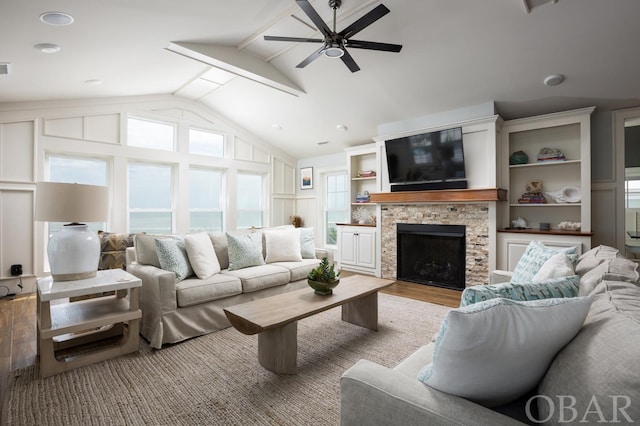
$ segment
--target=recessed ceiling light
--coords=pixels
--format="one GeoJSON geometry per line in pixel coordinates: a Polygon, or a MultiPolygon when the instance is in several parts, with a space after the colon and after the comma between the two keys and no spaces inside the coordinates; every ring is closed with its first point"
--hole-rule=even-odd
{"type": "Polygon", "coordinates": [[[317,142],[317,145],[324,145],[329,144],[329,141],[320,141],[322,142],[317,142]]]}
{"type": "Polygon", "coordinates": [[[343,124],[340,124],[336,126],[336,129],[339,131],[347,131],[348,129],[348,127],[347,126],[343,124]]]}
{"type": "Polygon", "coordinates": [[[69,25],[74,22],[74,18],[68,14],[61,12],[47,12],[40,15],[40,20],[45,23],[50,25],[59,26],[64,26],[69,25]]]}
{"type": "Polygon", "coordinates": [[[100,85],[104,82],[102,80],[96,79],[89,79],[91,80],[86,80],[85,83],[91,85],[100,85]]]}
{"type": "Polygon", "coordinates": [[[40,43],[33,46],[38,50],[39,50],[44,53],[56,53],[60,51],[61,49],[59,45],[51,43],[40,43]]]}
{"type": "Polygon", "coordinates": [[[545,85],[552,87],[552,86],[556,86],[560,84],[564,81],[565,77],[564,75],[560,74],[554,74],[547,76],[543,81],[545,85]]]}
{"type": "Polygon", "coordinates": [[[282,126],[276,123],[272,124],[271,127],[275,130],[282,130],[283,128],[282,126]]]}

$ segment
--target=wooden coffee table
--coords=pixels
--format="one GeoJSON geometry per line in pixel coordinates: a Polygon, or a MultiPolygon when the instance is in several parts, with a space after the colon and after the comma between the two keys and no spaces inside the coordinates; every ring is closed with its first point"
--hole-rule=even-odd
{"type": "Polygon", "coordinates": [[[225,308],[224,312],[231,323],[237,330],[247,335],[258,334],[258,358],[261,365],[271,371],[278,373],[293,374],[297,372],[297,321],[338,306],[342,306],[342,320],[357,325],[377,331],[378,321],[378,290],[391,285],[394,281],[370,276],[352,275],[342,279],[331,295],[324,296],[316,295],[311,287],[225,308]]]}

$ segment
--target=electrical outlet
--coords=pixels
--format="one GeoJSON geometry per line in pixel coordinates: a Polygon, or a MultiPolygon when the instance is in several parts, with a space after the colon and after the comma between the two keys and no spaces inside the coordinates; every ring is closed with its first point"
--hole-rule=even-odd
{"type": "Polygon", "coordinates": [[[15,264],[13,265],[11,265],[10,270],[11,276],[19,276],[23,274],[22,264],[15,264]]]}

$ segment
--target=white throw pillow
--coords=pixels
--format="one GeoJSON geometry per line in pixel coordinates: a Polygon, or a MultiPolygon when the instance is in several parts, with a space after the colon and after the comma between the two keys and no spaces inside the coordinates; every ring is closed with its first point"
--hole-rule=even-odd
{"type": "Polygon", "coordinates": [[[532,278],[532,282],[539,282],[548,280],[554,278],[573,276],[575,273],[573,265],[567,255],[563,252],[559,252],[549,258],[532,278]]]}
{"type": "Polygon", "coordinates": [[[193,270],[198,278],[203,279],[209,278],[214,274],[220,272],[221,268],[218,260],[209,234],[204,231],[199,233],[189,234],[185,236],[185,245],[189,261],[193,270]]]}
{"type": "Polygon", "coordinates": [[[266,250],[266,263],[280,262],[285,261],[302,261],[301,250],[301,243],[300,230],[295,228],[290,229],[265,230],[264,235],[266,250]]]}
{"type": "Polygon", "coordinates": [[[495,407],[518,399],[536,386],[543,377],[555,355],[580,331],[592,301],[590,297],[575,298],[556,298],[522,302],[501,298],[493,299],[449,311],[446,316],[436,338],[432,363],[424,367],[418,375],[418,380],[438,390],[472,400],[487,407],[495,407]]]}

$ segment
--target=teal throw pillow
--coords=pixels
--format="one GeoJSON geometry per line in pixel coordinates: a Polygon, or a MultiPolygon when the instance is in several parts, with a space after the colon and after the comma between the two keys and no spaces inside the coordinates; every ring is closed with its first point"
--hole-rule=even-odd
{"type": "Polygon", "coordinates": [[[514,269],[510,282],[515,283],[524,283],[531,282],[533,278],[536,274],[549,258],[559,252],[563,252],[568,255],[576,254],[576,247],[569,247],[561,249],[548,247],[541,242],[536,240],[530,242],[522,256],[519,260],[514,269]]]}
{"type": "Polygon", "coordinates": [[[239,234],[231,234],[227,233],[229,261],[228,271],[241,269],[252,266],[256,266],[265,264],[262,252],[262,232],[257,233],[239,234]]]}
{"type": "Polygon", "coordinates": [[[561,277],[530,283],[504,283],[489,285],[477,285],[466,288],[463,292],[461,299],[461,307],[496,298],[505,298],[518,301],[526,301],[553,298],[565,298],[578,296],[580,277],[576,275],[565,277],[561,277]]]}
{"type": "Polygon", "coordinates": [[[184,239],[168,238],[156,238],[155,243],[158,257],[161,269],[174,272],[176,276],[176,283],[194,274],[193,270],[189,262],[187,253],[186,251],[184,239]]]}

